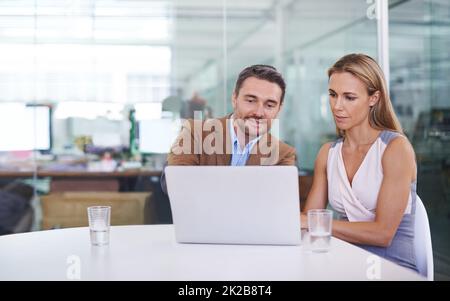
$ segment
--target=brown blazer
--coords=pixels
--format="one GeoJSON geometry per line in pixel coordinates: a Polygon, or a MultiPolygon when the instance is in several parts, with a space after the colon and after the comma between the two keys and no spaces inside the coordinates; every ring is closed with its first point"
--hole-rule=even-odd
{"type": "MultiPolygon", "coordinates": [[[[229,132],[229,115],[219,119],[211,119],[204,121],[195,121],[197,124],[191,119],[186,122],[183,126],[180,133],[167,157],[168,165],[230,165],[231,161],[231,138],[229,132]],[[187,147],[190,151],[186,153],[175,152],[175,146],[184,146],[184,142],[183,138],[189,137],[193,143],[187,147]],[[215,147],[216,152],[207,151],[202,147],[207,142],[215,147]],[[225,141],[217,141],[211,138],[214,133],[225,141]],[[217,129],[214,124],[220,123],[221,127],[217,129]],[[201,124],[200,130],[195,130],[195,127],[199,128],[201,124]]],[[[247,161],[246,165],[296,165],[296,149],[267,133],[261,137],[261,138],[252,150],[247,161]]]]}

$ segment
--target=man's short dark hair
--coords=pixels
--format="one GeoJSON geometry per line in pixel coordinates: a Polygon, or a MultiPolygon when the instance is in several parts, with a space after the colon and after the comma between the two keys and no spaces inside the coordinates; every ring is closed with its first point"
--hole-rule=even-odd
{"type": "Polygon", "coordinates": [[[280,103],[280,106],[283,102],[286,88],[286,84],[281,74],[277,71],[275,67],[268,65],[257,64],[259,65],[254,65],[247,67],[241,71],[236,82],[234,92],[237,96],[243,83],[247,78],[254,77],[258,79],[265,80],[277,84],[281,88],[282,92],[280,103]]]}

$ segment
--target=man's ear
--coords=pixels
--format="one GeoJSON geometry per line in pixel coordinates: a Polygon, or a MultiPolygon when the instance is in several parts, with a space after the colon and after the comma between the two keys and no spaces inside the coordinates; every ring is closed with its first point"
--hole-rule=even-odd
{"type": "Polygon", "coordinates": [[[236,110],[237,104],[237,95],[234,91],[232,94],[232,105],[234,110],[236,110]]]}
{"type": "Polygon", "coordinates": [[[374,92],[370,97],[369,100],[369,104],[371,107],[377,104],[379,100],[380,96],[380,92],[378,91],[374,92]]]}

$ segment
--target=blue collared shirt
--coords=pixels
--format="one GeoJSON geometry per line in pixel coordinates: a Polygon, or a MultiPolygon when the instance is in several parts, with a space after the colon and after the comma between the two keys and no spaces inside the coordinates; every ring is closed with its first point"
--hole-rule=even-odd
{"type": "Polygon", "coordinates": [[[232,151],[231,166],[245,166],[250,154],[250,152],[253,147],[258,141],[260,138],[260,136],[252,140],[242,149],[240,145],[233,125],[234,121],[233,117],[231,117],[230,120],[229,125],[229,129],[232,145],[232,151]]]}

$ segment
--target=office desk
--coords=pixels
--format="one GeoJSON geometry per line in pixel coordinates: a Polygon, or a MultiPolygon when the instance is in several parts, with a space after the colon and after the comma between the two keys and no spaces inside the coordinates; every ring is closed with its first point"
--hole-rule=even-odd
{"type": "MultiPolygon", "coordinates": [[[[80,171],[60,171],[38,170],[36,174],[36,178],[43,178],[47,177],[52,178],[50,190],[53,192],[78,191],[135,191],[134,187],[139,177],[161,177],[162,170],[156,170],[138,169],[132,170],[108,172],[80,171]]],[[[299,184],[301,207],[303,209],[306,199],[312,185],[313,178],[312,173],[303,171],[299,173],[299,184]]],[[[5,178],[13,179],[20,178],[33,178],[34,175],[32,171],[0,170],[0,179],[5,178]]]]}
{"type": "MultiPolygon", "coordinates": [[[[161,170],[152,170],[142,169],[119,171],[105,172],[82,170],[67,170],[63,171],[41,170],[38,169],[36,173],[36,178],[51,178],[50,187],[51,192],[78,191],[135,191],[134,187],[139,177],[150,177],[154,176],[159,177],[161,176],[161,170]]],[[[30,170],[23,171],[9,170],[0,170],[0,179],[5,178],[13,179],[22,178],[34,178],[34,172],[30,170]]]]}
{"type": "MultiPolygon", "coordinates": [[[[38,170],[36,174],[38,178],[44,177],[61,178],[111,178],[126,177],[149,176],[161,176],[161,170],[138,170],[116,171],[110,172],[84,171],[78,170],[70,171],[72,170],[62,171],[38,170]]],[[[4,170],[0,170],[0,178],[31,178],[34,176],[34,172],[31,170],[24,171],[4,170]]]]}
{"type": "MultiPolygon", "coordinates": [[[[91,247],[88,228],[75,228],[10,235],[0,237],[0,280],[68,280],[79,272],[80,280],[224,280],[256,280],[264,281],[287,280],[368,280],[366,273],[370,265],[367,261],[371,254],[359,248],[332,237],[332,250],[327,253],[311,253],[306,243],[300,246],[209,245],[205,244],[176,244],[173,225],[147,225],[145,226],[117,226],[111,228],[110,246],[106,247],[91,247]]],[[[425,280],[417,274],[381,258],[381,280],[425,280]]]]}

